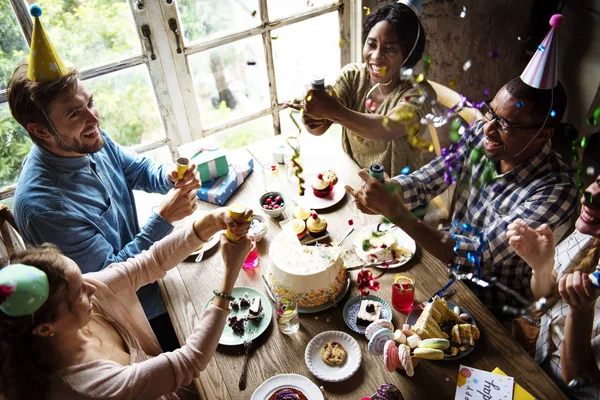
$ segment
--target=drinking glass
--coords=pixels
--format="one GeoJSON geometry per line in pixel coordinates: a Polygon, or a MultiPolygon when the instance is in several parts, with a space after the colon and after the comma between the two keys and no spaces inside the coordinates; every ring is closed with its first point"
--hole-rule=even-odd
{"type": "Polygon", "coordinates": [[[392,304],[395,309],[403,313],[408,314],[412,310],[414,302],[414,298],[415,282],[414,278],[404,274],[396,274],[394,277],[392,287],[392,304]]]}
{"type": "Polygon", "coordinates": [[[270,164],[265,164],[263,167],[263,178],[264,188],[266,192],[275,191],[280,190],[279,171],[279,165],[276,163],[272,163],[270,164]]]}
{"type": "Polygon", "coordinates": [[[242,266],[245,269],[250,269],[255,268],[258,264],[259,261],[258,258],[259,257],[255,238],[254,236],[249,236],[250,239],[252,244],[252,247],[242,266]]]}
{"type": "Polygon", "coordinates": [[[295,333],[299,330],[300,324],[297,305],[293,300],[287,299],[279,299],[277,306],[277,321],[279,329],[283,334],[290,335],[295,333]]]}

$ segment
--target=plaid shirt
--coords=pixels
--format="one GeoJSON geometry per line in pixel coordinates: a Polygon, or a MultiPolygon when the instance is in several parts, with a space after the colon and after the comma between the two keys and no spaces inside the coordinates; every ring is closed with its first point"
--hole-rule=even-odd
{"type": "MultiPolygon", "coordinates": [[[[533,229],[546,222],[554,230],[569,219],[575,210],[578,195],[572,174],[559,155],[551,150],[550,141],[546,142],[539,151],[528,160],[509,172],[497,175],[489,184],[483,184],[482,176],[485,169],[485,155],[482,162],[474,163],[469,156],[470,148],[481,147],[484,138],[482,121],[475,125],[474,130],[467,130],[458,151],[460,170],[453,221],[469,224],[483,234],[484,243],[482,260],[483,279],[488,280],[494,275],[501,282],[517,291],[527,298],[531,298],[530,284],[531,270],[509,245],[506,233],[509,224],[519,218],[526,220],[533,229]]],[[[427,203],[450,187],[444,180],[444,158],[440,156],[409,176],[398,176],[394,178],[400,182],[404,192],[405,204],[410,210],[427,203]]],[[[480,241],[472,235],[458,237],[459,245],[452,263],[461,266],[461,271],[469,272],[474,266],[473,262],[467,260],[467,253],[477,251],[480,241]]],[[[501,307],[505,304],[515,305],[513,299],[496,290],[478,288],[479,299],[489,308],[501,307]]]]}

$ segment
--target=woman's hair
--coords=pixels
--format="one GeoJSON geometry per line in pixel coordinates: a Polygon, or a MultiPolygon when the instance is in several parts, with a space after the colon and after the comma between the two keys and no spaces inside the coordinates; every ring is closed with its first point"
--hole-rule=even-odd
{"type": "Polygon", "coordinates": [[[59,305],[68,296],[68,287],[64,272],[64,262],[58,249],[50,245],[44,245],[37,249],[29,249],[11,258],[11,264],[20,263],[35,267],[46,273],[49,283],[49,296],[46,302],[32,315],[17,317],[11,317],[0,311],[0,399],[3,394],[8,399],[43,399],[47,398],[48,378],[51,371],[48,360],[51,356],[51,348],[46,340],[33,334],[33,330],[37,325],[54,321],[57,317],[59,305]]]}
{"type": "MultiPolygon", "coordinates": [[[[75,69],[71,67],[66,75],[58,79],[47,82],[38,82],[29,80],[27,76],[28,68],[28,64],[21,64],[15,70],[8,84],[7,91],[8,102],[14,119],[26,130],[28,123],[38,123],[53,132],[49,125],[44,112],[49,115],[49,105],[57,98],[62,95],[74,96],[78,88],[79,72],[75,69]]],[[[39,140],[36,136],[29,133],[32,141],[39,144],[39,140]]]]}
{"type": "MultiPolygon", "coordinates": [[[[579,271],[585,274],[589,274],[594,272],[600,260],[600,239],[594,239],[591,245],[585,250],[587,251],[581,253],[579,257],[573,262],[573,266],[566,271],[568,273],[579,271]]],[[[558,291],[558,280],[557,283],[553,289],[552,293],[547,298],[547,309],[549,309],[557,303],[561,297],[558,291]]]]}
{"type": "Polygon", "coordinates": [[[376,24],[384,20],[389,22],[394,29],[400,42],[403,54],[405,58],[403,66],[409,68],[413,68],[423,56],[426,40],[425,31],[417,15],[406,5],[398,3],[388,5],[381,7],[368,15],[363,25],[363,44],[365,43],[369,33],[376,24]]]}

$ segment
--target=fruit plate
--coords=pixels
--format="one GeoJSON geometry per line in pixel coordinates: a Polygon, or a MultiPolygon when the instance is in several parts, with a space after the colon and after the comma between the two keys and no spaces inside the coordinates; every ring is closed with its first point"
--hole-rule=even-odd
{"type": "MultiPolygon", "coordinates": [[[[247,287],[235,287],[232,292],[232,296],[237,300],[247,294],[247,299],[251,302],[254,296],[260,296],[264,314],[262,318],[257,321],[251,320],[245,320],[244,325],[245,330],[252,330],[255,339],[263,333],[264,333],[271,322],[272,318],[272,307],[268,298],[262,293],[255,289],[247,287]]],[[[229,324],[228,319],[219,340],[219,344],[228,346],[233,345],[243,345],[244,341],[244,335],[237,335],[232,329],[229,324]]],[[[235,316],[239,318],[248,314],[248,309],[240,309],[238,311],[230,310],[227,318],[235,316]]],[[[204,305],[203,310],[207,308],[214,298],[214,296],[204,305]]]]}
{"type": "MultiPolygon", "coordinates": [[[[460,351],[457,355],[453,357],[444,357],[441,361],[449,361],[461,359],[472,353],[475,348],[474,346],[464,345],[469,347],[464,351],[460,351]]],[[[414,308],[408,315],[405,323],[411,326],[415,324],[418,318],[422,314],[422,309],[414,308]]],[[[477,325],[471,313],[469,313],[466,309],[451,302],[447,302],[448,308],[452,311],[456,305],[460,309],[460,314],[464,313],[470,315],[470,320],[465,322],[473,325],[477,327],[477,325]]],[[[456,344],[451,342],[451,346],[457,347],[456,344]]]]}
{"type": "Polygon", "coordinates": [[[313,375],[321,380],[329,382],[340,382],[349,378],[357,371],[361,364],[362,358],[360,347],[356,340],[346,333],[339,331],[327,331],[319,334],[312,339],[308,344],[305,351],[305,361],[308,368],[313,375]],[[338,366],[327,365],[321,358],[321,349],[327,342],[336,342],[342,345],[346,352],[346,356],[344,362],[338,366]]]}
{"type": "Polygon", "coordinates": [[[387,269],[399,267],[407,263],[414,255],[416,251],[416,244],[414,240],[401,229],[392,224],[372,224],[362,229],[356,236],[353,243],[356,254],[362,260],[367,263],[374,263],[374,267],[387,269]],[[392,262],[386,263],[382,263],[378,260],[363,250],[363,242],[373,237],[375,232],[387,232],[395,239],[395,243],[406,250],[406,254],[402,254],[399,258],[392,262]]]}
{"type": "Polygon", "coordinates": [[[353,331],[364,335],[366,326],[361,326],[356,324],[356,320],[360,307],[361,300],[371,300],[376,301],[382,304],[381,314],[379,319],[384,319],[392,322],[392,312],[391,308],[387,302],[378,296],[372,295],[362,296],[360,294],[349,299],[344,306],[343,311],[343,317],[346,324],[353,331]]]}
{"type": "Polygon", "coordinates": [[[292,388],[300,391],[309,399],[322,399],[323,396],[319,388],[309,379],[304,376],[295,374],[281,374],[272,377],[263,382],[254,392],[249,400],[268,400],[277,390],[285,388],[292,388]]]}
{"type": "Polygon", "coordinates": [[[303,196],[299,196],[296,191],[293,199],[298,204],[310,209],[317,210],[325,209],[333,206],[338,203],[344,198],[346,193],[343,181],[338,176],[338,182],[333,187],[328,197],[320,198],[314,195],[313,190],[310,183],[315,180],[318,174],[314,173],[315,174],[310,174],[305,177],[305,191],[303,196]]]}

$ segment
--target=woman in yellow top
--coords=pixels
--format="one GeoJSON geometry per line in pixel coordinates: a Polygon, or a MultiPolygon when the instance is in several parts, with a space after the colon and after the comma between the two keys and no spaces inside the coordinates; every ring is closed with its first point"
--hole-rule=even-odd
{"type": "MultiPolygon", "coordinates": [[[[418,121],[429,112],[431,99],[436,99],[434,89],[424,80],[416,89],[409,80],[400,80],[401,67],[413,68],[421,58],[425,48],[425,33],[413,5],[405,1],[408,5],[400,3],[384,6],[371,13],[365,20],[363,28],[363,55],[365,63],[349,64],[343,68],[333,87],[333,93],[328,93],[324,90],[311,90],[304,102],[302,120],[307,130],[314,135],[323,135],[334,122],[342,125],[342,147],[359,166],[368,168],[374,163],[381,163],[390,176],[399,175],[401,170],[408,165],[412,171],[422,166],[421,151],[409,144],[406,127],[402,122],[397,122],[399,114],[406,110],[414,112],[414,120],[418,121]],[[423,94],[428,100],[419,101],[423,94]]],[[[419,125],[419,137],[426,129],[426,125],[419,125]]],[[[301,107],[288,104],[296,109],[301,107]]]]}

